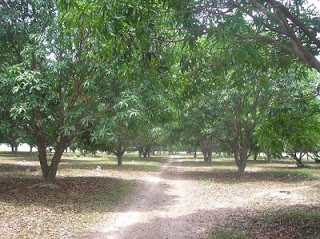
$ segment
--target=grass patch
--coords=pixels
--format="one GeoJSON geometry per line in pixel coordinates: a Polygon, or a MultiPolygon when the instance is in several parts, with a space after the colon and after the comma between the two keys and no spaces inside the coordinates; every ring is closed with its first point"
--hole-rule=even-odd
{"type": "Polygon", "coordinates": [[[212,231],[208,237],[208,239],[249,239],[245,232],[238,230],[230,229],[226,228],[228,229],[219,229],[212,231]]]}
{"type": "Polygon", "coordinates": [[[88,208],[90,211],[105,212],[112,211],[120,203],[122,199],[132,191],[134,183],[126,183],[119,181],[113,183],[112,188],[109,187],[108,189],[97,191],[95,193],[82,195],[77,196],[76,199],[78,201],[76,205],[77,208],[88,212],[88,208]]]}
{"type": "Polygon", "coordinates": [[[320,207],[303,206],[295,206],[274,210],[269,210],[255,213],[250,215],[240,214],[236,217],[230,216],[228,220],[225,224],[226,228],[213,229],[209,234],[208,239],[229,239],[233,238],[246,239],[252,238],[267,239],[312,239],[319,238],[320,232],[320,207]]]}
{"type": "Polygon", "coordinates": [[[319,238],[320,232],[320,208],[313,208],[302,207],[298,208],[291,208],[283,210],[272,212],[267,212],[256,218],[250,219],[251,225],[249,229],[251,236],[255,238],[298,238],[311,239],[315,238],[319,238]]]}

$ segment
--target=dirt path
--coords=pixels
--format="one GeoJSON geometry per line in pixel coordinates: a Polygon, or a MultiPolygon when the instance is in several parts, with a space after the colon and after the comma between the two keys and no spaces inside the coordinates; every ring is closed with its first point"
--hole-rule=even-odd
{"type": "MultiPolygon", "coordinates": [[[[109,215],[107,219],[96,226],[94,230],[80,237],[81,238],[129,239],[140,238],[163,238],[173,239],[190,238],[206,238],[208,232],[212,227],[222,225],[228,216],[235,214],[241,214],[241,212],[252,213],[252,208],[259,209],[263,209],[267,203],[271,207],[276,206],[282,200],[288,203],[288,198],[282,198],[275,195],[285,189],[278,186],[259,183],[259,188],[251,186],[228,185],[221,183],[206,183],[198,178],[190,169],[182,166],[182,159],[171,157],[168,162],[162,166],[160,172],[155,172],[141,178],[138,186],[134,192],[118,209],[116,213],[109,215]],[[259,204],[262,200],[264,204],[259,204]]],[[[301,195],[297,193],[294,203],[303,203],[304,199],[301,195]]],[[[290,196],[295,196],[294,192],[290,196]]]]}

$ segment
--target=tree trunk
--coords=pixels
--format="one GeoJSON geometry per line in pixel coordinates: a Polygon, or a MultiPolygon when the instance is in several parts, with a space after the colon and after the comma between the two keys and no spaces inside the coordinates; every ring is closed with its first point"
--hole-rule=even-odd
{"type": "Polygon", "coordinates": [[[197,159],[197,148],[195,147],[194,149],[193,158],[196,159],[197,159]]]}
{"type": "Polygon", "coordinates": [[[205,151],[202,152],[204,157],[204,162],[208,162],[208,159],[207,152],[205,151]]]}
{"type": "Polygon", "coordinates": [[[18,149],[18,144],[15,142],[11,143],[10,144],[12,153],[14,156],[17,155],[18,149]]]}
{"type": "Polygon", "coordinates": [[[33,148],[33,144],[30,144],[30,151],[28,152],[32,153],[33,148]]]}
{"type": "Polygon", "coordinates": [[[121,152],[117,153],[117,156],[116,154],[118,162],[118,166],[122,166],[122,159],[123,153],[122,155],[121,152]]]}
{"type": "Polygon", "coordinates": [[[298,168],[302,168],[305,167],[304,163],[303,163],[301,158],[297,158],[296,160],[296,164],[298,168]]]}
{"type": "Polygon", "coordinates": [[[255,153],[254,155],[254,159],[252,160],[256,161],[257,159],[258,153],[255,153]]]}
{"type": "Polygon", "coordinates": [[[212,162],[212,152],[210,151],[208,152],[207,153],[207,161],[211,166],[212,162]]]}
{"type": "Polygon", "coordinates": [[[268,162],[269,164],[272,160],[272,155],[270,151],[269,151],[267,152],[266,153],[268,162]]]}
{"type": "Polygon", "coordinates": [[[142,152],[140,148],[138,151],[139,155],[139,159],[143,158],[142,157],[142,152]]]}
{"type": "Polygon", "coordinates": [[[247,160],[241,159],[240,160],[240,161],[238,165],[238,171],[239,173],[243,173],[245,170],[247,162],[247,160]]]}
{"type": "Polygon", "coordinates": [[[244,153],[240,153],[236,151],[235,151],[234,155],[235,157],[235,161],[237,165],[238,169],[238,173],[243,173],[245,170],[247,163],[247,159],[248,157],[246,155],[246,151],[244,155],[244,153]]]}
{"type": "Polygon", "coordinates": [[[295,160],[296,160],[296,164],[298,168],[303,168],[305,166],[302,161],[302,160],[301,152],[299,158],[296,154],[295,152],[293,155],[292,155],[295,160]]]}
{"type": "Polygon", "coordinates": [[[54,184],[56,180],[56,175],[61,158],[65,149],[68,145],[68,138],[65,136],[61,136],[61,137],[57,146],[49,167],[47,160],[47,153],[46,148],[45,139],[41,133],[37,133],[36,135],[38,148],[38,155],[42,172],[44,180],[47,183],[54,184]]]}
{"type": "Polygon", "coordinates": [[[143,157],[146,158],[147,158],[147,154],[148,154],[147,150],[144,150],[143,153],[143,157]]]}
{"type": "Polygon", "coordinates": [[[56,150],[51,161],[51,165],[49,167],[48,173],[46,178],[45,179],[46,182],[49,183],[55,183],[56,179],[57,169],[58,171],[58,166],[61,160],[61,158],[64,152],[65,148],[66,147],[60,146],[56,149],[56,150]]]}
{"type": "Polygon", "coordinates": [[[40,163],[41,168],[43,177],[46,182],[48,176],[49,170],[49,168],[47,160],[47,155],[45,143],[42,141],[38,142],[38,156],[40,163]]]}

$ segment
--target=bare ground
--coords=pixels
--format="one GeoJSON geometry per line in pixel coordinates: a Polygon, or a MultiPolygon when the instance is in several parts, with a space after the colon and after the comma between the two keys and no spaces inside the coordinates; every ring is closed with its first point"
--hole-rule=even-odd
{"type": "MultiPolygon", "coordinates": [[[[264,161],[250,161],[245,174],[237,175],[234,163],[229,159],[215,159],[211,167],[202,161],[180,156],[170,158],[168,162],[163,158],[154,158],[143,160],[128,158],[122,168],[117,167],[115,161],[104,157],[84,158],[65,158],[59,172],[58,182],[62,189],[48,192],[42,188],[34,188],[34,184],[41,182],[41,175],[37,160],[24,155],[16,159],[5,154],[2,160],[0,156],[0,238],[136,238],[208,238],[209,232],[216,229],[241,230],[251,230],[250,238],[291,238],[320,238],[313,235],[320,235],[320,227],[316,226],[320,215],[320,166],[312,163],[311,168],[298,170],[291,161],[279,161],[269,164],[264,161]],[[318,213],[311,225],[309,218],[314,214],[307,214],[308,220],[302,223],[302,227],[283,226],[283,215],[276,217],[281,219],[270,225],[261,215],[267,213],[272,216],[276,212],[292,208],[302,212],[310,208],[318,213]],[[301,237],[299,233],[308,225],[312,226],[313,237],[301,237]],[[258,226],[252,229],[252,217],[258,226]],[[97,165],[101,165],[101,170],[96,169],[97,165]],[[160,162],[162,166],[158,169],[160,162]],[[118,205],[115,209],[113,205],[118,205]]],[[[293,214],[297,222],[301,222],[300,215],[293,214]]]]}
{"type": "Polygon", "coordinates": [[[216,172],[199,161],[194,165],[187,167],[183,162],[183,158],[171,157],[169,161],[162,165],[160,172],[155,172],[142,175],[138,180],[138,185],[133,193],[127,197],[114,213],[109,214],[89,231],[73,238],[104,238],[108,239],[159,238],[177,239],[184,238],[207,238],[209,231],[216,227],[223,227],[231,217],[236,219],[245,216],[251,216],[268,209],[284,208],[289,206],[310,205],[319,205],[319,180],[306,178],[302,175],[280,175],[276,177],[259,173],[259,168],[249,167],[245,176],[226,171],[216,172]]]}

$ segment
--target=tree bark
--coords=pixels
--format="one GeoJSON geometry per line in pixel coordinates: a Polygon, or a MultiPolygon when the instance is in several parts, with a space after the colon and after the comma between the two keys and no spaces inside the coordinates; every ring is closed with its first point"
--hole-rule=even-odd
{"type": "Polygon", "coordinates": [[[305,167],[304,163],[303,163],[301,158],[295,158],[297,167],[301,168],[305,167]]]}
{"type": "Polygon", "coordinates": [[[147,155],[148,153],[146,149],[143,151],[143,157],[146,158],[147,158],[147,155]]]}
{"type": "Polygon", "coordinates": [[[246,151],[245,153],[236,151],[234,153],[235,159],[236,165],[237,163],[238,171],[239,173],[243,173],[245,170],[247,164],[247,160],[248,158],[246,154],[246,151]]]}
{"type": "Polygon", "coordinates": [[[54,154],[52,159],[51,164],[49,167],[48,173],[46,178],[45,179],[46,182],[49,183],[55,183],[56,179],[57,169],[58,171],[58,166],[61,160],[61,158],[64,152],[66,146],[61,145],[59,148],[57,148],[54,154]]]}
{"type": "Polygon", "coordinates": [[[47,160],[47,155],[45,142],[41,140],[42,141],[38,141],[38,156],[40,163],[41,168],[43,177],[46,182],[48,176],[49,170],[49,166],[47,160]]]}
{"type": "Polygon", "coordinates": [[[139,159],[143,158],[142,157],[142,152],[140,148],[138,151],[139,155],[139,159]]]}
{"type": "Polygon", "coordinates": [[[302,159],[303,155],[302,157],[301,152],[299,158],[296,153],[293,153],[292,156],[296,161],[296,164],[298,168],[302,168],[305,167],[304,162],[303,164],[302,159]]]}
{"type": "Polygon", "coordinates": [[[208,152],[207,153],[207,161],[211,166],[212,162],[212,152],[210,151],[208,152]]]}
{"type": "Polygon", "coordinates": [[[204,161],[204,162],[208,162],[208,152],[207,151],[203,151],[204,161]]]}
{"type": "Polygon", "coordinates": [[[12,153],[14,156],[17,155],[18,149],[18,143],[17,143],[14,141],[10,143],[12,153]]]}
{"type": "Polygon", "coordinates": [[[115,156],[117,156],[118,164],[118,166],[122,166],[122,158],[123,154],[119,153],[115,156]]]}
{"type": "Polygon", "coordinates": [[[269,164],[272,160],[272,155],[270,151],[269,151],[267,152],[266,153],[268,162],[269,164]]]}
{"type": "Polygon", "coordinates": [[[114,152],[115,155],[117,156],[118,164],[119,167],[122,166],[122,158],[124,154],[125,150],[125,149],[122,144],[121,142],[118,146],[118,147],[114,152]]]}
{"type": "Polygon", "coordinates": [[[45,182],[54,184],[56,179],[56,175],[61,158],[66,147],[67,147],[71,140],[66,136],[61,136],[55,150],[50,166],[49,165],[47,161],[46,139],[43,132],[41,123],[37,123],[34,127],[34,134],[37,141],[38,152],[38,156],[40,163],[41,168],[43,177],[45,182]]]}

